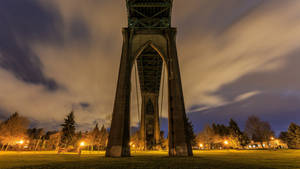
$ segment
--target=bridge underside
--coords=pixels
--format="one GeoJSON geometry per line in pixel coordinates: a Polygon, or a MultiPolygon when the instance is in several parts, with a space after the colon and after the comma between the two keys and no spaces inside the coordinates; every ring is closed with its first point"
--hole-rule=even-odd
{"type": "Polygon", "coordinates": [[[160,55],[150,46],[147,46],[143,51],[139,57],[138,56],[137,61],[139,76],[140,86],[142,98],[141,125],[140,132],[142,140],[142,145],[144,150],[153,150],[158,148],[160,140],[159,109],[159,97],[161,81],[162,69],[163,61],[160,55]]]}
{"type": "Polygon", "coordinates": [[[171,12],[173,0],[127,0],[128,22],[128,28],[123,28],[123,46],[116,94],[110,133],[107,147],[106,156],[111,157],[123,157],[130,156],[130,148],[129,144],[130,138],[130,106],[131,84],[131,73],[133,62],[137,59],[142,98],[142,111],[141,132],[144,142],[145,149],[151,149],[158,143],[160,134],[159,123],[159,119],[158,102],[162,70],[163,65],[162,56],[166,67],[168,91],[168,122],[169,156],[192,156],[191,145],[187,136],[187,128],[185,108],[176,46],[176,29],[171,27],[171,12]],[[140,55],[136,56],[138,52],[140,55]]]}

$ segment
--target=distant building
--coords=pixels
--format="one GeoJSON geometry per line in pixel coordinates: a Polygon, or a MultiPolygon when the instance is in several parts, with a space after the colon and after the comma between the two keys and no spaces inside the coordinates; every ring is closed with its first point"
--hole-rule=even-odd
{"type": "Polygon", "coordinates": [[[271,141],[267,142],[262,142],[264,143],[258,142],[251,141],[251,143],[246,147],[249,149],[270,149],[268,148],[273,149],[288,149],[288,148],[287,144],[278,139],[272,139],[271,141]]]}

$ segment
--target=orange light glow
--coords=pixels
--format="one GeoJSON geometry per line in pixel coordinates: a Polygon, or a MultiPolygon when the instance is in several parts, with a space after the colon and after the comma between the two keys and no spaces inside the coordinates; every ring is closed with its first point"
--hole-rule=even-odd
{"type": "Polygon", "coordinates": [[[228,145],[229,143],[226,139],[224,142],[225,145],[228,145]]]}
{"type": "Polygon", "coordinates": [[[24,142],[25,141],[21,140],[16,142],[17,144],[21,144],[21,146],[24,142]]]}
{"type": "Polygon", "coordinates": [[[85,142],[82,141],[80,144],[80,146],[85,146],[85,142]]]}

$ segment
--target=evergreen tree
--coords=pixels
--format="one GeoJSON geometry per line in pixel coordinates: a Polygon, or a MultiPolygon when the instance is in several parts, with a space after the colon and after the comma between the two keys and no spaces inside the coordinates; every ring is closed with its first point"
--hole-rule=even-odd
{"type": "MultiPolygon", "coordinates": [[[[216,135],[222,140],[227,140],[229,143],[230,147],[235,148],[239,148],[244,147],[250,143],[249,139],[246,134],[243,133],[240,129],[237,123],[232,119],[230,119],[229,124],[229,126],[226,126],[222,124],[217,124],[213,123],[212,126],[212,128],[215,134],[216,135]]],[[[221,144],[223,144],[222,142],[221,144]]],[[[220,140],[219,141],[220,143],[220,140]]]]}
{"type": "Polygon", "coordinates": [[[283,142],[287,144],[288,142],[288,132],[281,132],[279,136],[279,139],[283,141],[283,142]]]}
{"type": "Polygon", "coordinates": [[[197,145],[196,144],[196,137],[194,133],[194,128],[192,123],[188,118],[186,115],[185,123],[186,121],[186,125],[187,129],[186,127],[187,136],[187,140],[190,142],[191,146],[197,145]]]}
{"type": "Polygon", "coordinates": [[[296,125],[295,123],[291,123],[288,129],[287,136],[287,143],[289,148],[293,148],[296,149],[300,148],[300,126],[296,125]]]}
{"type": "Polygon", "coordinates": [[[243,133],[240,130],[240,129],[237,124],[233,119],[230,119],[229,126],[230,127],[228,127],[232,144],[233,147],[236,148],[240,147],[242,142],[243,137],[243,133]]]}
{"type": "Polygon", "coordinates": [[[74,113],[73,111],[64,119],[64,123],[61,126],[63,127],[62,132],[61,141],[61,145],[65,148],[66,148],[71,145],[74,145],[75,137],[74,139],[75,133],[75,120],[74,113]]]}
{"type": "Polygon", "coordinates": [[[241,140],[240,144],[243,148],[249,144],[250,143],[250,139],[246,133],[244,131],[242,137],[241,135],[241,139],[240,142],[241,140]]]}
{"type": "Polygon", "coordinates": [[[215,133],[216,134],[222,137],[228,137],[230,134],[229,128],[222,124],[217,124],[213,123],[212,126],[212,128],[215,133]]]}
{"type": "Polygon", "coordinates": [[[230,119],[229,126],[229,130],[232,135],[238,136],[242,135],[242,132],[241,132],[239,127],[237,123],[232,119],[230,119]]]}
{"type": "Polygon", "coordinates": [[[243,147],[249,144],[249,139],[246,134],[243,133],[240,129],[237,123],[232,119],[230,119],[229,125],[228,130],[229,128],[230,136],[234,139],[232,140],[236,140],[236,144],[239,148],[241,146],[243,147]]]}

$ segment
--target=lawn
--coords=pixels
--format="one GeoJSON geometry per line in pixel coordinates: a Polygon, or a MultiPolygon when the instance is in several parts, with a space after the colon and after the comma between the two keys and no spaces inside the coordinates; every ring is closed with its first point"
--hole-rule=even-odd
{"type": "Polygon", "coordinates": [[[281,169],[297,168],[300,169],[300,150],[281,150],[277,151],[261,150],[244,150],[240,151],[236,150],[222,150],[218,151],[194,151],[194,157],[182,157],[170,158],[167,156],[167,152],[132,152],[133,157],[127,158],[104,158],[104,152],[96,153],[83,152],[81,156],[74,154],[57,154],[54,152],[38,152],[34,153],[30,152],[14,152],[0,153],[0,169],[11,168],[30,168],[34,169],[55,168],[67,168],[78,169],[82,168],[94,169],[98,168],[102,169],[135,169],[139,168],[156,169],[162,169],[166,168],[179,169],[183,168],[192,169],[274,169],[272,168],[281,169]]]}

